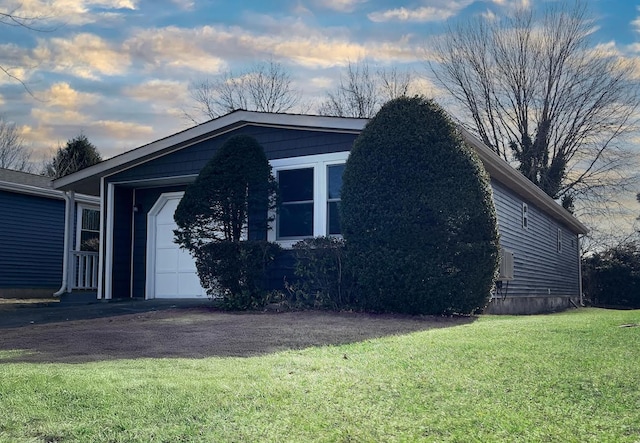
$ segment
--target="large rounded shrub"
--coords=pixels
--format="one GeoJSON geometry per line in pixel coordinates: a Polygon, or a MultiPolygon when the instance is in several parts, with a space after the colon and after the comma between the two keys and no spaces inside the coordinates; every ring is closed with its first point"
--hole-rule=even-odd
{"type": "Polygon", "coordinates": [[[348,251],[347,258],[360,286],[364,309],[420,314],[472,313],[486,307],[497,267],[499,250],[495,210],[488,176],[475,152],[465,144],[453,123],[435,102],[419,97],[409,98],[405,97],[389,101],[368,124],[355,142],[345,169],[341,194],[341,224],[348,251]]]}

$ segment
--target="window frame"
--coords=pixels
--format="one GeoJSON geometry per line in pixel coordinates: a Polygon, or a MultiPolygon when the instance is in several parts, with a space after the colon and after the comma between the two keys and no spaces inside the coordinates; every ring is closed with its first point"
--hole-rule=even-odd
{"type": "MultiPolygon", "coordinates": [[[[269,215],[273,218],[267,237],[269,241],[275,242],[287,250],[302,239],[328,235],[328,181],[327,166],[345,164],[350,152],[345,152],[341,152],[295,157],[289,158],[275,159],[270,161],[272,168],[273,174],[278,180],[278,171],[287,170],[313,168],[313,187],[314,191],[313,198],[313,232],[312,236],[278,238],[278,223],[279,223],[277,211],[271,211],[269,215]]],[[[331,235],[335,237],[341,237],[338,235],[331,235]]]]}
{"type": "MultiPolygon", "coordinates": [[[[100,206],[97,206],[85,204],[77,204],[76,225],[76,238],[74,250],[77,251],[81,251],[82,235],[83,227],[82,229],[83,212],[91,210],[92,211],[97,211],[100,215],[100,206]]],[[[92,230],[84,229],[84,231],[93,232],[97,232],[99,239],[100,237],[100,230],[99,226],[97,231],[92,230]]]]}
{"type": "Polygon", "coordinates": [[[562,253],[563,245],[563,233],[562,228],[558,227],[557,230],[557,253],[561,254],[562,253]]]}
{"type": "Polygon", "coordinates": [[[522,219],[522,228],[526,230],[528,230],[529,226],[529,216],[528,205],[526,202],[522,202],[522,211],[521,215],[522,219]]]}

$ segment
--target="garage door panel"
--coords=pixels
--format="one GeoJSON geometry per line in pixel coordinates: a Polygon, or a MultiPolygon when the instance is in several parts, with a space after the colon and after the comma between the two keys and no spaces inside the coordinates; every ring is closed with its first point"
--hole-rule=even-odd
{"type": "Polygon", "coordinates": [[[159,224],[158,222],[156,229],[156,247],[174,248],[176,245],[174,241],[175,236],[173,231],[178,227],[175,223],[169,223],[159,224]]]}
{"type": "Polygon", "coordinates": [[[181,272],[197,272],[195,260],[189,252],[185,250],[181,249],[177,251],[178,271],[181,272]]]}
{"type": "Polygon", "coordinates": [[[162,273],[158,272],[156,275],[156,298],[168,297],[172,297],[178,294],[179,288],[178,283],[179,283],[175,276],[175,273],[162,273]]]}
{"type": "Polygon", "coordinates": [[[155,232],[155,245],[150,245],[155,259],[155,267],[153,271],[154,287],[155,294],[147,294],[151,298],[196,298],[205,297],[206,293],[201,286],[196,270],[195,261],[188,251],[181,249],[174,241],[174,231],[177,227],[173,217],[180,200],[180,196],[161,196],[159,200],[166,199],[165,203],[155,216],[154,224],[155,232]]]}
{"type": "Polygon", "coordinates": [[[202,287],[201,286],[200,281],[197,275],[181,273],[178,277],[178,291],[180,296],[191,296],[202,297],[206,295],[202,287]]]}

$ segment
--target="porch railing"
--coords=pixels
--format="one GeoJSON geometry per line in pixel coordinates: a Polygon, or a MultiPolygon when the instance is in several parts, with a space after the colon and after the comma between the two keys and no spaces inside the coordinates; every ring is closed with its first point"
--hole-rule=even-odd
{"type": "Polygon", "coordinates": [[[97,290],[98,286],[98,252],[76,251],[72,251],[71,253],[72,261],[71,259],[70,290],[97,290]]]}

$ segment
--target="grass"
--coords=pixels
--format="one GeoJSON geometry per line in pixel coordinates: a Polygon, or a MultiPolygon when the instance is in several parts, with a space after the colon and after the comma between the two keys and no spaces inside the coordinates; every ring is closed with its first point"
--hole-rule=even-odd
{"type": "Polygon", "coordinates": [[[583,309],[545,316],[511,317],[486,316],[471,324],[349,344],[292,351],[252,358],[164,359],[123,360],[81,364],[7,363],[22,351],[0,352],[0,442],[210,442],[214,441],[335,442],[489,442],[640,442],[640,327],[620,327],[640,323],[640,311],[614,311],[583,309]]]}

